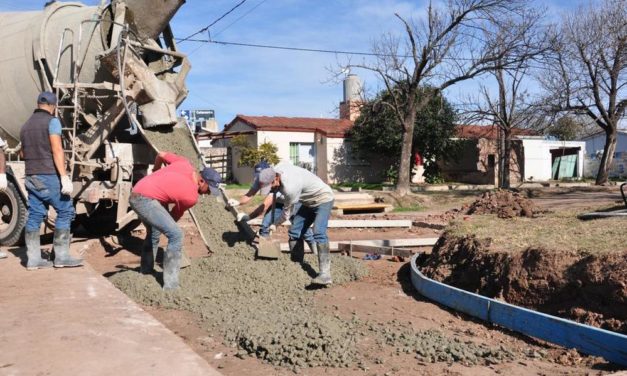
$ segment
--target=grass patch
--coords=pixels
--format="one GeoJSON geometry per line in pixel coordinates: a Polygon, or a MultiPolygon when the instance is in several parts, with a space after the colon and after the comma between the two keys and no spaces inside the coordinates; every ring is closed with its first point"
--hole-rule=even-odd
{"type": "Polygon", "coordinates": [[[411,212],[422,211],[425,209],[421,206],[419,205],[413,205],[411,206],[406,206],[394,207],[393,212],[399,213],[402,212],[411,212]]]}
{"type": "Polygon", "coordinates": [[[369,190],[382,190],[384,184],[380,183],[339,183],[337,184],[332,184],[331,187],[335,189],[342,188],[358,189],[369,190]]]}
{"type": "Polygon", "coordinates": [[[226,184],[226,188],[227,190],[234,189],[249,189],[251,186],[251,184],[241,184],[229,183],[231,184],[226,184]]]}
{"type": "Polygon", "coordinates": [[[547,214],[537,218],[529,218],[519,217],[512,219],[500,219],[493,215],[475,215],[467,217],[467,220],[457,220],[452,222],[448,229],[455,235],[462,235],[474,234],[479,238],[491,238],[492,242],[490,248],[496,251],[519,252],[531,247],[541,247],[552,250],[577,250],[597,253],[627,251],[627,232],[625,228],[625,218],[611,218],[583,221],[576,218],[579,212],[569,211],[547,214]]]}

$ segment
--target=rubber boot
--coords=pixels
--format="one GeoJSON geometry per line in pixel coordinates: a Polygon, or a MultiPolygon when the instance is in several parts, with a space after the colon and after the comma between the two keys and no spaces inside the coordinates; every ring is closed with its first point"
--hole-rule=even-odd
{"type": "Polygon", "coordinates": [[[25,231],[25,241],[27,249],[26,251],[27,255],[27,270],[34,270],[48,268],[52,267],[53,263],[47,260],[42,259],[41,255],[40,240],[40,235],[39,231],[25,231]]]}
{"type": "Polygon", "coordinates": [[[314,255],[317,255],[318,253],[316,243],[313,241],[306,241],[308,247],[314,255]]]}
{"type": "Polygon", "coordinates": [[[163,290],[165,291],[178,289],[179,285],[179,275],[181,255],[181,251],[176,252],[172,251],[164,251],[163,274],[163,290]]]}
{"type": "Polygon", "coordinates": [[[319,268],[320,272],[317,277],[312,280],[312,284],[323,285],[328,285],[332,284],[332,280],[330,271],[331,265],[330,258],[329,243],[316,243],[318,250],[318,254],[319,268]]]}
{"type": "Polygon", "coordinates": [[[55,253],[54,263],[54,267],[58,268],[69,267],[75,267],[82,266],[83,260],[74,258],[69,254],[70,243],[71,237],[70,229],[55,229],[54,236],[53,245],[55,253]]]}
{"type": "Polygon", "coordinates": [[[304,261],[304,241],[301,239],[297,240],[289,240],[290,257],[291,261],[301,263],[305,262],[304,261]]]}
{"type": "Polygon", "coordinates": [[[142,248],[142,252],[140,258],[140,273],[145,274],[152,274],[154,271],[154,266],[158,248],[153,246],[151,240],[147,238],[144,242],[144,244],[142,248]]]}
{"type": "Polygon", "coordinates": [[[0,251],[0,259],[7,258],[8,256],[8,254],[4,252],[0,251]]]}

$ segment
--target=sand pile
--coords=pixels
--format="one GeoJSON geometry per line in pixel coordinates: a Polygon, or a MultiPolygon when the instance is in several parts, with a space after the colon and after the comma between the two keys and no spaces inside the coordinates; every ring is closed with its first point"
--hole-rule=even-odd
{"type": "Polygon", "coordinates": [[[496,214],[499,218],[528,217],[533,217],[536,209],[532,201],[515,192],[503,190],[488,192],[484,193],[480,199],[471,204],[466,214],[496,214]]]}

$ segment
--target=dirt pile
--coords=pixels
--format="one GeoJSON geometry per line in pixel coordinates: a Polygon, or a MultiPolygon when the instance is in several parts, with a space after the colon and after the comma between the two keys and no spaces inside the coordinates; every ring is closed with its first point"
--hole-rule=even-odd
{"type": "Polygon", "coordinates": [[[531,248],[516,254],[490,251],[490,240],[481,240],[473,236],[454,236],[446,233],[435,246],[431,255],[425,255],[419,262],[422,272],[429,277],[457,287],[489,297],[497,297],[513,304],[522,306],[622,333],[627,333],[627,252],[592,254],[582,251],[559,251],[531,248]]]}
{"type": "MultiPolygon", "coordinates": [[[[191,267],[182,270],[180,274],[181,287],[177,293],[164,294],[155,276],[145,276],[133,271],[120,272],[111,277],[111,281],[121,290],[135,300],[145,304],[190,311],[198,315],[210,331],[216,331],[222,334],[227,344],[240,348],[239,356],[255,356],[272,364],[297,368],[319,366],[343,367],[349,365],[355,356],[355,339],[354,322],[319,313],[314,306],[313,292],[305,289],[311,277],[316,275],[317,261],[313,256],[307,255],[305,264],[301,265],[290,261],[289,255],[282,255],[277,261],[265,261],[255,260],[254,250],[239,231],[231,215],[215,197],[201,197],[194,209],[200,227],[213,253],[211,257],[193,261],[191,267]]],[[[182,138],[190,139],[186,132],[175,129],[171,132],[148,132],[148,138],[161,150],[173,151],[192,159],[195,155],[195,149],[189,147],[182,138]]],[[[361,262],[347,257],[332,256],[332,274],[335,283],[343,283],[366,276],[367,271],[361,262]]]]}
{"type": "Polygon", "coordinates": [[[465,214],[495,214],[500,218],[527,217],[533,217],[536,209],[532,201],[528,199],[516,192],[501,190],[485,192],[481,198],[471,204],[465,214]]]}

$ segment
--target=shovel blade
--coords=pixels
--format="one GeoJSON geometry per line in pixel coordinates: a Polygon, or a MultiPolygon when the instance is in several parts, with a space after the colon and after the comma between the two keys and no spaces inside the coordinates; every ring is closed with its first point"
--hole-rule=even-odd
{"type": "Polygon", "coordinates": [[[277,259],[280,254],[280,244],[279,242],[263,238],[264,237],[259,237],[257,256],[260,258],[277,259]]]}

